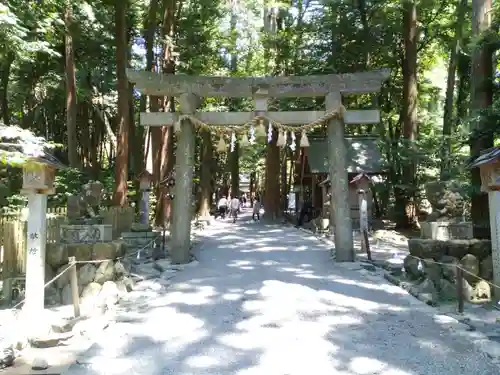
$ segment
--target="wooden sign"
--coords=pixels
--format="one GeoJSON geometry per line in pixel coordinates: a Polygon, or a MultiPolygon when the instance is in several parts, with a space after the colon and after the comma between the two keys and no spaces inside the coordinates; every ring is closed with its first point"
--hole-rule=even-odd
{"type": "Polygon", "coordinates": [[[366,195],[365,191],[359,188],[358,193],[360,216],[360,225],[361,243],[362,249],[366,252],[368,260],[372,261],[371,251],[370,246],[368,235],[368,215],[366,195]]]}

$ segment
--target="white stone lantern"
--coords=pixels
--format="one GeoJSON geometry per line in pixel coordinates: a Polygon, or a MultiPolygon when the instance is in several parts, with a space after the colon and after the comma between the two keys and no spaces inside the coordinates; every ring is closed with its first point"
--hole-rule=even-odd
{"type": "Polygon", "coordinates": [[[153,178],[152,174],[149,171],[145,170],[139,174],[138,178],[139,182],[139,187],[142,193],[141,202],[141,223],[149,226],[149,194],[153,178]]]}
{"type": "MultiPolygon", "coordinates": [[[[476,167],[480,169],[481,181],[481,191],[488,192],[491,239],[493,271],[493,281],[497,286],[500,282],[500,147],[496,147],[485,151],[471,164],[471,167],[476,167]]],[[[496,298],[499,297],[497,291],[496,298]]]]}
{"type": "Polygon", "coordinates": [[[142,191],[149,190],[151,187],[152,182],[153,178],[152,174],[149,171],[145,170],[141,174],[140,173],[138,177],[140,189],[142,191]]]}

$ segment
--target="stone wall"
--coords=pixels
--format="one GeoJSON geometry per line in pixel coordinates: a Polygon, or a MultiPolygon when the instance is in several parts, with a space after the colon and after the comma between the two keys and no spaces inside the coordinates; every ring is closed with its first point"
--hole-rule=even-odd
{"type": "Polygon", "coordinates": [[[463,284],[464,293],[467,300],[474,302],[489,300],[491,296],[490,285],[484,280],[491,281],[493,274],[491,251],[491,241],[474,239],[468,240],[454,240],[442,241],[427,239],[408,239],[410,255],[405,258],[404,265],[405,272],[408,279],[417,282],[410,289],[410,293],[425,301],[434,303],[440,300],[452,300],[456,298],[456,265],[460,266],[465,270],[463,284]]]}
{"type": "MultiPolygon", "coordinates": [[[[127,262],[119,260],[126,252],[126,244],[120,240],[105,243],[85,244],[51,244],[47,245],[46,262],[46,283],[68,267],[68,257],[75,256],[77,261],[97,261],[77,265],[78,285],[83,308],[91,309],[116,303],[121,294],[131,290],[133,282],[129,275],[130,268],[127,262]]],[[[72,298],[70,282],[70,272],[68,271],[45,289],[46,305],[72,304],[72,298]]]]}

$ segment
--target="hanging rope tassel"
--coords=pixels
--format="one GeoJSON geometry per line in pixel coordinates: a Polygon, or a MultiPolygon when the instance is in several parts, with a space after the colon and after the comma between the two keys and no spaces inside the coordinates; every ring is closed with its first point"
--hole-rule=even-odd
{"type": "Polygon", "coordinates": [[[225,152],[227,147],[227,146],[224,140],[223,135],[222,137],[221,135],[216,148],[217,152],[225,152]]]}
{"type": "Polygon", "coordinates": [[[259,120],[259,123],[256,129],[255,130],[255,136],[258,137],[265,137],[267,134],[264,124],[263,120],[259,120]]]}
{"type": "Polygon", "coordinates": [[[235,151],[236,140],[236,136],[234,132],[231,133],[230,146],[230,151],[233,152],[235,151]]]}
{"type": "Polygon", "coordinates": [[[304,129],[301,134],[300,143],[300,147],[308,147],[310,146],[309,141],[307,137],[306,131],[304,129]]]}
{"type": "Polygon", "coordinates": [[[181,130],[181,120],[178,120],[174,122],[174,133],[179,133],[181,130]]]}
{"type": "Polygon", "coordinates": [[[246,133],[243,133],[243,134],[239,143],[241,147],[248,147],[250,144],[250,142],[246,133]]]}
{"type": "Polygon", "coordinates": [[[296,137],[295,132],[291,132],[291,140],[290,149],[293,151],[295,151],[296,147],[296,137]]]}
{"type": "Polygon", "coordinates": [[[250,138],[249,140],[250,144],[254,144],[255,142],[256,137],[255,136],[255,129],[253,125],[250,128],[250,138]]]}
{"type": "Polygon", "coordinates": [[[286,132],[280,130],[279,132],[277,141],[276,145],[279,147],[284,147],[286,144],[286,132]]]}

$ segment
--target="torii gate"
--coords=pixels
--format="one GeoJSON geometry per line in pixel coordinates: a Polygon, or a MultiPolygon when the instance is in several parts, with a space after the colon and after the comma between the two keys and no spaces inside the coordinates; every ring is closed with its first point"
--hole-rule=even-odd
{"type": "Polygon", "coordinates": [[[355,257],[348,194],[348,177],[346,167],[346,147],[344,137],[344,124],[374,124],[380,122],[380,114],[378,110],[342,110],[342,94],[362,94],[378,92],[383,82],[389,77],[390,71],[385,70],[347,74],[295,77],[203,77],[163,74],[128,70],[127,75],[129,80],[142,95],[178,97],[180,102],[180,114],[162,112],[150,113],[141,113],[140,120],[142,126],[171,126],[181,120],[181,130],[177,137],[177,150],[181,151],[176,156],[176,184],[174,188],[175,199],[173,203],[172,234],[172,262],[177,263],[189,262],[190,237],[192,210],[192,186],[194,165],[195,141],[194,124],[199,123],[223,126],[232,126],[246,124],[257,116],[263,116],[278,123],[296,126],[311,123],[336,110],[344,115],[329,119],[328,124],[329,173],[331,181],[331,221],[334,225],[336,260],[340,262],[353,261],[355,257]],[[201,97],[254,97],[255,112],[196,112],[201,97]],[[325,111],[302,111],[268,112],[268,98],[291,97],[318,97],[325,96],[325,111]]]}

